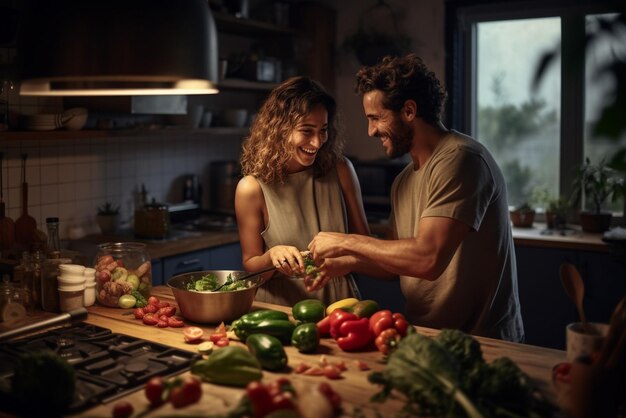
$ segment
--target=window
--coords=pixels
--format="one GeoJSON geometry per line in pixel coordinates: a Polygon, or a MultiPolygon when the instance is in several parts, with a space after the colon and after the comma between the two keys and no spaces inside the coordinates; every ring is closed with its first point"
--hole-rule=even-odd
{"type": "Polygon", "coordinates": [[[532,94],[531,88],[534,72],[543,52],[560,43],[560,18],[542,18],[538,19],[524,19],[477,23],[476,62],[476,100],[474,104],[476,119],[472,133],[475,138],[486,145],[500,166],[506,180],[509,204],[515,206],[529,201],[535,189],[547,189],[552,195],[558,195],[559,168],[560,106],[560,74],[553,65],[548,72],[539,92],[532,94]]]}
{"type": "MultiPolygon", "coordinates": [[[[598,25],[598,19],[615,16],[615,3],[586,0],[571,2],[556,0],[499,3],[480,1],[447,0],[446,5],[446,46],[448,53],[446,85],[449,93],[448,123],[451,127],[468,133],[487,146],[502,170],[506,180],[509,202],[513,207],[531,199],[535,191],[545,190],[552,198],[569,197],[577,170],[587,156],[594,163],[611,159],[619,147],[626,147],[626,136],[617,141],[595,135],[592,129],[604,105],[611,100],[615,85],[611,76],[598,77],[599,69],[614,56],[626,56],[626,30],[619,36],[600,38],[585,52],[585,35],[598,25]],[[544,74],[537,90],[532,88],[532,81],[542,56],[549,51],[557,51],[556,58],[544,74]]],[[[621,214],[624,205],[622,200],[606,208],[621,214]]]]}

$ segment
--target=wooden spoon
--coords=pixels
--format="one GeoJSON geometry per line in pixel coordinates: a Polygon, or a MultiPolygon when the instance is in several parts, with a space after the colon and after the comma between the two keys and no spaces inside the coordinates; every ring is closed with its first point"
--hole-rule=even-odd
{"type": "Polygon", "coordinates": [[[562,263],[560,267],[560,276],[562,284],[567,294],[574,303],[577,309],[585,333],[593,333],[587,321],[583,306],[584,290],[584,283],[577,269],[573,264],[567,263],[562,263]]]}
{"type": "Polygon", "coordinates": [[[0,252],[3,252],[12,248],[15,242],[15,228],[14,221],[10,218],[5,216],[5,204],[3,198],[3,160],[4,154],[0,151],[0,252]]]}
{"type": "Polygon", "coordinates": [[[22,154],[22,215],[15,221],[15,230],[16,242],[21,246],[22,250],[29,250],[32,242],[33,241],[36,228],[36,220],[28,214],[28,185],[26,181],[26,164],[27,154],[22,154]]]}

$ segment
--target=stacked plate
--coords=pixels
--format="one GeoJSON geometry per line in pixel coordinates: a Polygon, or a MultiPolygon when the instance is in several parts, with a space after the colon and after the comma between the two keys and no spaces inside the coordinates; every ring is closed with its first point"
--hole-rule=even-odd
{"type": "Polygon", "coordinates": [[[88,111],[84,108],[73,108],[57,114],[25,115],[21,117],[21,121],[23,128],[28,130],[43,131],[54,130],[60,128],[64,128],[70,130],[79,130],[83,128],[87,121],[88,111]]]}

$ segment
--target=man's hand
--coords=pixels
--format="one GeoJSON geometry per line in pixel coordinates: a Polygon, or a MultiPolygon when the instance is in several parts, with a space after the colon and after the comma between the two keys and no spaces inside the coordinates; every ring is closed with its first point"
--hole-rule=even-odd
{"type": "Polygon", "coordinates": [[[322,260],[330,258],[336,258],[345,255],[344,245],[348,238],[347,234],[331,232],[319,232],[313,239],[308,246],[308,248],[311,252],[315,260],[322,260]]]}
{"type": "Polygon", "coordinates": [[[315,291],[324,287],[328,282],[328,281],[334,277],[344,276],[351,272],[353,266],[352,257],[338,257],[340,258],[325,259],[322,265],[318,268],[318,273],[316,277],[308,276],[304,278],[307,291],[315,291]]]}

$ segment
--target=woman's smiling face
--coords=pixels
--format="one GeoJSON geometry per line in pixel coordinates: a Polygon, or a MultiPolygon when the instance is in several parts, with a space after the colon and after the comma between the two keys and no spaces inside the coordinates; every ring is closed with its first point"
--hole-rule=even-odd
{"type": "Polygon", "coordinates": [[[313,165],[318,152],[328,139],[328,113],[325,107],[321,104],[317,104],[311,108],[310,113],[300,121],[292,132],[288,142],[293,146],[293,154],[286,170],[291,173],[301,171],[313,165]]]}

